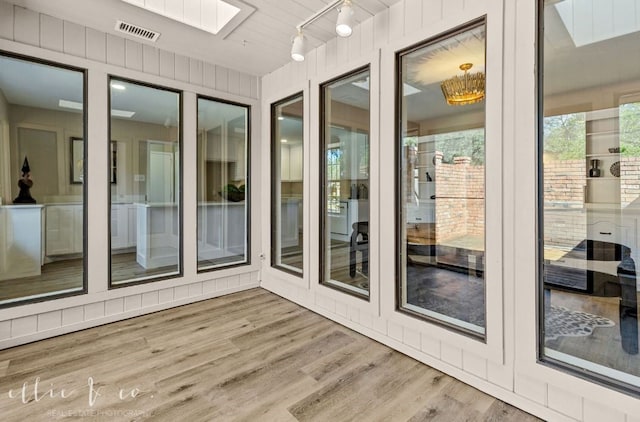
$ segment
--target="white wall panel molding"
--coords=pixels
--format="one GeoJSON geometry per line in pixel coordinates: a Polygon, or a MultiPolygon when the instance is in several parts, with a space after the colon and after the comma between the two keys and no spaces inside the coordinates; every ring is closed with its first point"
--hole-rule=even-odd
{"type": "MultiPolygon", "coordinates": [[[[203,69],[207,63],[200,60],[176,55],[167,51],[139,43],[133,40],[95,30],[91,28],[65,21],[18,6],[0,0],[0,38],[53,51],[62,51],[66,54],[100,62],[106,62],[112,65],[154,74],[199,86],[204,85],[203,69]]],[[[258,89],[251,89],[257,86],[258,81],[257,77],[220,66],[216,66],[222,75],[215,83],[206,85],[223,93],[241,95],[247,92],[246,97],[257,99],[259,94],[258,89]]]]}

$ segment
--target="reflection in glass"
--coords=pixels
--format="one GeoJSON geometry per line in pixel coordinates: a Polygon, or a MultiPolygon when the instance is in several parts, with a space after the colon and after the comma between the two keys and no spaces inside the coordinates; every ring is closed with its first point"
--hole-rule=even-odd
{"type": "Polygon", "coordinates": [[[110,123],[111,142],[104,147],[110,161],[109,178],[111,189],[111,285],[117,285],[179,274],[181,254],[180,189],[180,93],[111,78],[110,89],[111,118],[110,123]]]}
{"type": "Polygon", "coordinates": [[[198,139],[197,144],[198,158],[197,187],[198,209],[197,219],[198,257],[198,271],[229,265],[248,263],[248,207],[250,192],[248,184],[249,131],[248,127],[249,111],[248,107],[204,98],[198,98],[198,139]]]}
{"type": "Polygon", "coordinates": [[[364,297],[369,297],[369,141],[370,125],[369,68],[326,84],[321,87],[322,101],[322,142],[321,169],[323,178],[321,225],[324,231],[321,237],[321,283],[364,297]]]}
{"type": "Polygon", "coordinates": [[[85,199],[83,182],[86,172],[84,161],[84,72],[0,55],[0,305],[32,299],[37,300],[50,296],[56,296],[81,292],[84,286],[84,213],[85,199]],[[78,146],[80,153],[74,155],[74,145],[78,146]],[[76,174],[77,184],[71,177],[76,174]]]}
{"type": "Polygon", "coordinates": [[[302,275],[303,265],[303,97],[301,94],[293,98],[287,99],[272,106],[272,122],[273,132],[271,141],[272,145],[272,210],[271,265],[291,271],[302,275]]]}
{"type": "Polygon", "coordinates": [[[398,201],[400,270],[400,308],[412,314],[432,319],[477,335],[485,334],[485,280],[484,272],[485,228],[485,105],[484,101],[485,27],[483,23],[399,54],[398,63],[401,78],[398,102],[401,119],[401,130],[398,146],[399,184],[398,201]],[[460,60],[473,65],[460,66],[460,60]]]}
{"type": "Polygon", "coordinates": [[[542,175],[541,232],[543,248],[540,352],[542,359],[567,364],[584,373],[640,386],[640,358],[638,347],[638,301],[637,264],[640,260],[637,228],[640,221],[640,78],[636,66],[630,65],[629,57],[635,55],[640,38],[640,27],[637,23],[629,25],[614,25],[612,16],[634,16],[634,4],[605,1],[597,13],[584,1],[545,1],[542,16],[544,20],[543,49],[543,112],[539,145],[542,175]],[[575,73],[576,63],[580,64],[580,71],[575,73]]]}

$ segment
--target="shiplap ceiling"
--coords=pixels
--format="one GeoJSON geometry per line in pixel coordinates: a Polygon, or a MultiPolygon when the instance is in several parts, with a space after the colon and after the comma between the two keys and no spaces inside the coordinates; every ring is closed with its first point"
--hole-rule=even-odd
{"type": "MultiPolygon", "coordinates": [[[[162,33],[159,40],[150,44],[162,49],[223,66],[261,77],[290,62],[291,38],[296,34],[296,26],[332,1],[330,0],[236,0],[232,3],[245,3],[256,10],[226,37],[211,34],[148,11],[119,0],[6,0],[20,6],[112,34],[124,36],[113,28],[117,19],[162,33]]],[[[332,11],[305,29],[307,40],[307,49],[312,49],[335,37],[335,24],[338,11],[332,11]]],[[[353,0],[356,24],[365,20],[395,4],[400,0],[353,0]]],[[[183,0],[191,3],[200,0],[183,0]]]]}

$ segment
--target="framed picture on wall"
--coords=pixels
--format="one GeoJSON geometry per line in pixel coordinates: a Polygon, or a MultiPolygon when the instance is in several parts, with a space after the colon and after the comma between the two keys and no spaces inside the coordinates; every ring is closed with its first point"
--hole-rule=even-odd
{"type": "MultiPolygon", "coordinates": [[[[70,172],[71,184],[82,184],[84,177],[84,140],[80,138],[71,137],[71,154],[70,158],[71,170],[70,172]]],[[[110,141],[110,180],[113,185],[117,182],[117,141],[110,141]]]]}

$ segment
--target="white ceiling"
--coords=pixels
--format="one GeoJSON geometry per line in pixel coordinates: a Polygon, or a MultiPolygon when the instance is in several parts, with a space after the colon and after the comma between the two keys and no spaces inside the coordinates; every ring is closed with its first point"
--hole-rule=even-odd
{"type": "MultiPolygon", "coordinates": [[[[290,62],[291,39],[296,33],[296,26],[328,4],[332,0],[229,0],[233,4],[245,4],[256,9],[238,27],[225,37],[225,31],[218,35],[214,35],[118,0],[5,0],[12,3],[65,20],[83,25],[105,32],[122,36],[114,28],[117,19],[162,33],[157,42],[151,44],[159,48],[206,61],[257,76],[263,76],[290,62]]],[[[334,10],[304,29],[308,48],[313,49],[335,37],[335,24],[338,13],[334,10]]],[[[388,8],[400,0],[354,0],[355,20],[359,23],[388,8]]]]}

